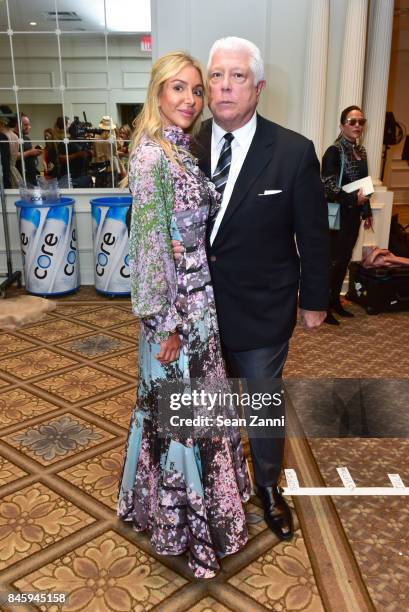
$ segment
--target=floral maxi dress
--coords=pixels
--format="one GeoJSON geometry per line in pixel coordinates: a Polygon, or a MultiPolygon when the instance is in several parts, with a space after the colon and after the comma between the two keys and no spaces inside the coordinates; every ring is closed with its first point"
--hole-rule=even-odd
{"type": "Polygon", "coordinates": [[[118,516],[124,520],[132,522],[134,529],[149,533],[152,546],[159,555],[178,555],[188,551],[189,565],[197,578],[212,578],[219,567],[218,558],[236,552],[246,543],[248,535],[242,502],[248,501],[250,490],[239,432],[234,428],[229,428],[229,435],[208,438],[191,436],[180,439],[177,433],[160,438],[157,434],[158,397],[162,385],[168,381],[192,379],[225,380],[226,376],[221,352],[214,299],[205,248],[207,218],[217,212],[218,196],[212,183],[205,177],[188,151],[189,138],[179,127],[169,127],[164,129],[164,136],[173,146],[177,163],[169,159],[156,143],[143,138],[132,155],[129,164],[129,182],[133,197],[129,252],[133,312],[141,319],[139,355],[140,373],[136,406],[132,414],[119,493],[118,516]],[[182,344],[179,360],[163,366],[155,358],[159,351],[159,345],[177,326],[182,344]],[[183,242],[185,253],[181,261],[175,266],[171,245],[172,238],[183,242]]]}

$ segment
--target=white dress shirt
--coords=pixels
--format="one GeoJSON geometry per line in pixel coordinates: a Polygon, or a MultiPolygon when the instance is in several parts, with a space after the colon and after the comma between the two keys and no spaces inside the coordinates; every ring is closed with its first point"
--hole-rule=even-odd
{"type": "MultiPolygon", "coordinates": [[[[215,223],[210,238],[210,244],[212,244],[218,231],[232,194],[235,183],[239,174],[255,133],[257,124],[256,111],[251,119],[242,127],[232,132],[234,138],[231,143],[231,150],[232,156],[230,170],[223,194],[221,206],[216,218],[215,223]]],[[[214,174],[224,142],[224,136],[227,132],[213,121],[212,128],[211,151],[211,174],[214,174]]]]}

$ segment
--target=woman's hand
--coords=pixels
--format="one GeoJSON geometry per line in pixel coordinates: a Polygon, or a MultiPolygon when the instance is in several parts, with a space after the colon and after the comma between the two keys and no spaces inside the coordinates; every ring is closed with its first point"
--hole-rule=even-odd
{"type": "Polygon", "coordinates": [[[169,364],[173,361],[177,360],[179,356],[181,345],[179,335],[177,331],[170,334],[168,339],[160,343],[160,352],[156,355],[156,359],[163,365],[169,364]]]}
{"type": "Polygon", "coordinates": [[[363,206],[367,200],[368,199],[364,194],[362,188],[360,188],[357,193],[357,205],[359,206],[363,206]]]}
{"type": "Polygon", "coordinates": [[[182,259],[184,251],[185,250],[181,242],[176,240],[172,240],[172,246],[173,256],[176,262],[179,263],[182,259]]]}

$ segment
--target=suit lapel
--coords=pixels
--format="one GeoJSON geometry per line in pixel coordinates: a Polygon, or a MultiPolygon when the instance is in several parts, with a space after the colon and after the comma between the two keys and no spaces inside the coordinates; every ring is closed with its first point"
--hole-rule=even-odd
{"type": "Polygon", "coordinates": [[[224,228],[234,213],[243,201],[248,192],[253,184],[262,172],[272,157],[272,145],[275,139],[275,134],[274,125],[257,115],[257,127],[253,139],[234,187],[231,197],[214,241],[215,244],[221,237],[224,228]]]}
{"type": "Polygon", "coordinates": [[[197,139],[195,143],[192,152],[198,159],[200,168],[208,178],[211,178],[211,149],[212,127],[212,120],[206,120],[202,125],[197,139]]]}

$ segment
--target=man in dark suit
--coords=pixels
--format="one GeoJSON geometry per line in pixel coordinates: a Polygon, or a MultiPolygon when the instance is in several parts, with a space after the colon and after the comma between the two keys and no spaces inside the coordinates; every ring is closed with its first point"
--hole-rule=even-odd
{"type": "MultiPolygon", "coordinates": [[[[31,125],[29,117],[23,113],[21,113],[20,118],[21,127],[23,142],[23,153],[25,169],[25,177],[26,183],[36,186],[37,184],[37,177],[40,174],[37,165],[37,158],[43,154],[41,148],[33,147],[29,134],[31,129],[31,125]]],[[[16,161],[16,166],[22,176],[23,176],[22,163],[21,159],[16,161]]],[[[20,137],[18,122],[15,127],[15,131],[20,137]]]]}
{"type": "Polygon", "coordinates": [[[3,182],[3,187],[6,189],[11,188],[10,155],[10,145],[9,140],[6,134],[2,133],[1,128],[8,126],[9,120],[15,116],[12,110],[8,106],[2,105],[0,107],[0,160],[2,168],[3,182]]]}
{"type": "MultiPolygon", "coordinates": [[[[222,344],[230,375],[246,379],[251,392],[259,389],[254,381],[281,380],[291,336],[297,319],[297,307],[299,303],[301,321],[306,329],[314,329],[320,326],[326,315],[328,283],[328,229],[327,210],[320,178],[319,165],[312,142],[300,135],[267,120],[255,113],[259,97],[264,84],[263,65],[259,49],[247,40],[231,37],[216,41],[211,50],[208,64],[209,104],[214,119],[203,123],[196,152],[201,167],[223,195],[221,208],[209,232],[208,254],[214,290],[222,344]]],[[[291,513],[277,485],[282,465],[284,438],[267,431],[262,438],[254,438],[248,427],[257,491],[263,505],[268,526],[282,539],[291,539],[293,528],[291,513]]]]}

